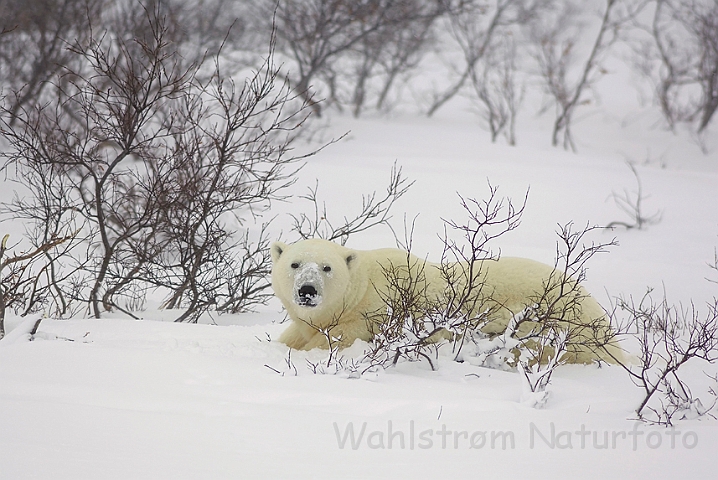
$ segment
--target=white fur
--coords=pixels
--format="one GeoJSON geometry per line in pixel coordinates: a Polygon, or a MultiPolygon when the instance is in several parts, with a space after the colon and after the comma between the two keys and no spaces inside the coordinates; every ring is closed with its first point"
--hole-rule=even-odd
{"type": "MultiPolygon", "coordinates": [[[[327,340],[320,330],[330,329],[332,337],[339,339],[342,347],[349,346],[358,338],[369,342],[373,336],[367,316],[375,318],[387,309],[385,301],[388,289],[385,272],[387,268],[402,267],[406,273],[410,267],[413,276],[425,277],[427,298],[441,300],[445,292],[446,282],[437,264],[426,262],[407,252],[396,249],[382,249],[366,251],[353,250],[325,240],[311,239],[288,245],[276,241],[271,247],[273,263],[272,284],[275,293],[288,312],[291,322],[280,338],[282,342],[295,349],[328,348],[327,340]],[[317,290],[319,301],[313,306],[300,305],[298,291],[304,284],[310,284],[317,290]]],[[[524,310],[529,300],[542,290],[545,280],[555,271],[552,267],[528,259],[503,257],[499,260],[489,260],[475,263],[477,273],[484,285],[482,294],[487,302],[477,306],[476,312],[491,307],[494,311],[490,323],[482,330],[487,333],[502,333],[514,315],[524,310]]],[[[605,322],[605,313],[598,303],[586,293],[581,302],[581,322],[605,322]]],[[[568,361],[587,363],[598,357],[592,351],[578,347],[568,361]]],[[[620,349],[615,347],[612,354],[621,355],[620,349]]]]}

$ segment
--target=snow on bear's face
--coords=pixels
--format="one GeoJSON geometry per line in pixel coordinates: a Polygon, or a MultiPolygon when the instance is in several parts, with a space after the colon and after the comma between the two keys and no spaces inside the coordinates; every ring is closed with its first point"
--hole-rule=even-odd
{"type": "Polygon", "coordinates": [[[271,248],[273,264],[272,269],[272,287],[286,309],[296,314],[306,321],[319,325],[332,321],[330,317],[342,311],[342,306],[346,307],[346,294],[350,290],[351,278],[350,267],[355,258],[351,250],[325,240],[311,239],[301,241],[291,245],[275,242],[271,248]]]}

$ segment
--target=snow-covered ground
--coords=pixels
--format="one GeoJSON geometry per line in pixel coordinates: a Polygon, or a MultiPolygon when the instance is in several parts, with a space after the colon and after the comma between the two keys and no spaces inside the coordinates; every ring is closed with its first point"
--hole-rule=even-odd
{"type": "MultiPolygon", "coordinates": [[[[718,421],[709,417],[681,421],[672,429],[633,421],[641,393],[619,367],[563,366],[554,374],[549,402],[541,411],[521,404],[519,374],[441,360],[437,372],[422,363],[408,363],[356,379],[344,374],[314,374],[306,364],[324,359],[324,352],[291,352],[278,341],[284,315],[276,301],[258,313],[215,318],[218,325],[187,325],[162,321],[162,312],[147,311],[139,321],[124,318],[43,320],[34,342],[11,337],[0,343],[0,478],[575,478],[713,478],[718,447],[718,421]]],[[[661,222],[642,231],[595,232],[597,242],[617,237],[620,245],[590,262],[586,286],[605,307],[618,295],[640,297],[649,286],[665,292],[671,302],[687,304],[691,300],[702,310],[718,291],[717,273],[708,267],[718,243],[718,144],[705,156],[687,135],[669,133],[658,126],[656,109],[628,116],[618,103],[607,103],[575,127],[579,154],[549,147],[549,131],[536,127],[519,129],[519,147],[494,144],[458,100],[431,119],[409,115],[358,119],[331,114],[326,135],[351,134],[309,160],[293,189],[299,195],[319,179],[319,193],[334,219],[359,213],[362,194],[384,191],[394,162],[414,184],[394,208],[393,226],[401,235],[404,215],[409,223],[416,217],[413,245],[415,254],[437,260],[441,252],[442,218],[462,220],[458,195],[485,199],[489,182],[517,203],[530,191],[521,227],[503,237],[493,246],[503,253],[553,263],[557,225],[573,221],[579,226],[627,219],[610,197],[612,193],[633,192],[637,185],[625,161],[634,161],[644,187],[646,213],[662,212],[661,222]]],[[[310,208],[308,202],[297,199],[273,205],[275,237],[293,241],[288,213],[310,208]]],[[[707,393],[718,366],[695,363],[686,377],[706,405],[715,399],[707,393]]],[[[395,245],[392,232],[381,227],[350,238],[347,246],[364,249],[395,245]]],[[[345,357],[361,354],[361,344],[344,353],[345,357]]],[[[10,317],[9,331],[23,319],[10,317]]]]}

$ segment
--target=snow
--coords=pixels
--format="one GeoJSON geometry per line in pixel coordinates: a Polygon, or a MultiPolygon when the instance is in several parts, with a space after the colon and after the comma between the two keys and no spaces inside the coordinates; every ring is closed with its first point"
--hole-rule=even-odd
{"type": "MultiPolygon", "coordinates": [[[[185,325],[164,321],[166,312],[146,311],[140,321],[114,316],[103,319],[42,320],[33,342],[25,341],[36,319],[8,318],[8,337],[0,343],[0,478],[527,478],[707,478],[713,474],[718,443],[718,421],[710,417],[680,421],[673,429],[636,422],[633,415],[642,393],[619,367],[563,366],[554,372],[544,409],[523,405],[520,373],[483,368],[441,357],[437,372],[424,363],[402,363],[390,369],[360,376],[312,372],[306,365],[326,360],[326,352],[291,352],[275,340],[286,326],[277,301],[257,313],[215,318],[217,325],[185,325]]],[[[606,104],[575,126],[578,154],[550,147],[548,132],[540,126],[519,130],[518,147],[492,142],[459,100],[430,119],[406,113],[358,119],[332,113],[325,135],[351,134],[309,160],[292,192],[301,195],[319,179],[319,197],[327,202],[328,215],[337,219],[360,212],[362,194],[384,191],[394,162],[414,184],[394,208],[393,227],[401,239],[405,222],[415,221],[413,248],[417,256],[439,259],[443,219],[462,219],[458,195],[482,200],[488,192],[488,181],[518,205],[530,191],[521,227],[495,242],[502,254],[553,262],[557,225],[573,221],[578,226],[626,219],[611,198],[612,193],[635,190],[635,180],[625,161],[633,160],[644,186],[646,213],[662,212],[661,222],[642,231],[594,232],[598,242],[616,237],[620,246],[591,260],[586,286],[605,307],[618,295],[640,297],[649,286],[665,292],[671,302],[686,304],[692,300],[701,310],[716,294],[718,273],[709,269],[718,240],[718,144],[704,154],[686,132],[669,133],[657,126],[656,108],[606,104]]],[[[298,198],[272,206],[276,238],[293,241],[288,213],[310,208],[306,201],[298,198]]],[[[686,377],[706,405],[714,400],[708,392],[717,365],[687,365],[686,377]]],[[[391,231],[379,228],[349,238],[347,246],[364,249],[396,245],[391,231]]],[[[360,343],[343,353],[346,359],[362,353],[360,343]]],[[[19,234],[22,229],[5,221],[2,226],[19,234]]]]}
{"type": "Polygon", "coordinates": [[[559,464],[562,477],[579,474],[587,478],[623,477],[653,472],[663,479],[673,474],[704,476],[716,444],[715,421],[680,422],[674,449],[665,428],[647,426],[627,420],[639,394],[619,369],[578,366],[561,367],[554,375],[552,397],[544,411],[521,406],[518,374],[447,362],[436,372],[410,364],[359,380],[310,373],[303,365],[303,353],[293,353],[299,376],[279,375],[263,365],[282,369],[287,351],[280,345],[264,341],[265,333],[275,337],[282,327],[274,325],[232,326],[221,327],[113,319],[49,321],[40,329],[46,337],[31,342],[4,346],[0,351],[2,407],[0,446],[3,478],[359,478],[417,477],[466,478],[481,475],[522,479],[529,470],[541,478],[554,474],[559,464]],[[618,437],[615,449],[597,449],[589,435],[581,449],[581,429],[596,433],[600,446],[604,436],[633,430],[643,431],[634,451],[631,436],[618,437]],[[663,438],[660,448],[652,449],[644,441],[650,431],[663,438]],[[491,437],[501,432],[514,434],[514,447],[497,437],[492,449],[491,437]],[[352,426],[356,449],[341,440],[352,426]],[[487,439],[483,448],[470,448],[479,445],[482,431],[487,439]],[[699,441],[694,448],[683,447],[693,442],[691,431],[699,441]],[[357,436],[366,422],[364,438],[357,436]],[[560,449],[570,441],[573,449],[560,449]],[[397,432],[405,439],[403,450],[397,432]],[[555,446],[551,448],[553,424],[555,446]]]}

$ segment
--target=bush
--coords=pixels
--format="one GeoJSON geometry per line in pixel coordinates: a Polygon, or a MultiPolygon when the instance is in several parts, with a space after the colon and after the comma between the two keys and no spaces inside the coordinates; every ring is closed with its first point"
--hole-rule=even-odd
{"type": "Polygon", "coordinates": [[[138,35],[130,38],[117,31],[92,32],[87,42],[76,42],[68,48],[80,60],[78,68],[69,68],[52,83],[50,102],[36,107],[22,108],[12,116],[5,116],[0,131],[10,143],[5,169],[15,168],[17,180],[34,193],[7,206],[16,217],[53,228],[49,235],[60,235],[75,225],[84,239],[83,247],[67,251],[74,275],[56,286],[64,298],[87,305],[93,317],[115,309],[129,313],[142,307],[147,290],[159,289],[167,294],[166,307],[185,309],[177,321],[194,321],[211,307],[221,312],[238,312],[264,300],[269,268],[268,243],[265,227],[249,233],[244,223],[260,214],[294,178],[291,163],[304,156],[292,153],[292,144],[308,117],[307,103],[295,99],[287,84],[280,81],[273,60],[273,43],[264,62],[239,85],[226,76],[221,55],[187,63],[170,40],[170,27],[158,10],[146,10],[133,31],[138,35]]]}

